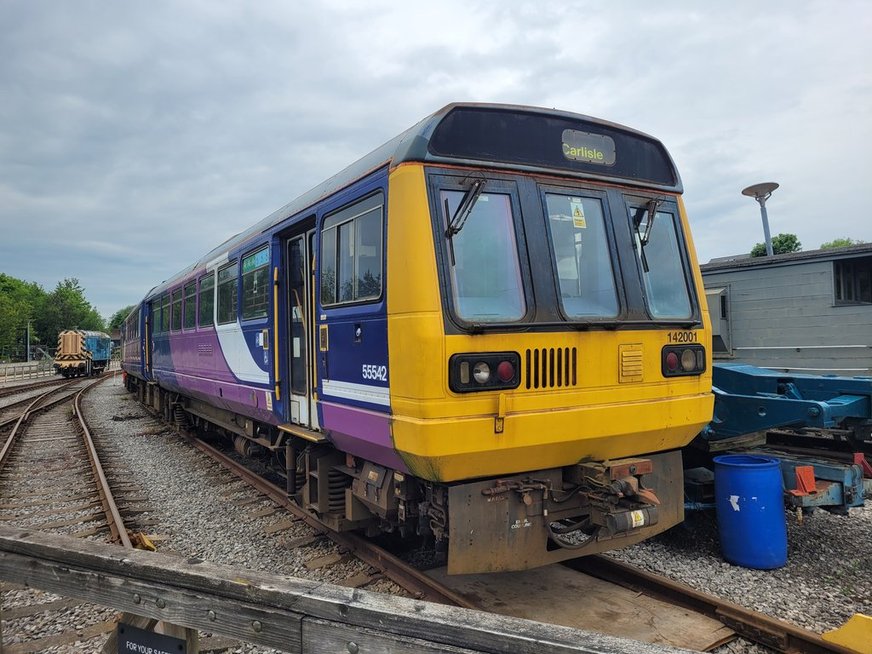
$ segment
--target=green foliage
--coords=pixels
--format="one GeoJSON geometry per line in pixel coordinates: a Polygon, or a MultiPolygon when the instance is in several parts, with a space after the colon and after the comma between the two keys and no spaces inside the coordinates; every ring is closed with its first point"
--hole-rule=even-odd
{"type": "Polygon", "coordinates": [[[52,349],[56,344],[58,332],[65,329],[105,330],[104,321],[91,304],[85,299],[84,290],[75,278],[62,280],[51,293],[47,293],[40,285],[20,280],[0,272],[0,358],[26,356],[25,331],[29,320],[32,324],[32,343],[41,343],[52,349]]]}
{"type": "MultiPolygon", "coordinates": [[[[798,252],[802,250],[802,245],[795,234],[785,233],[781,233],[772,238],[773,254],[782,254],[798,252]]],[[[765,243],[757,243],[752,249],[750,253],[752,257],[766,256],[766,250],[765,243]]]]}
{"type": "Polygon", "coordinates": [[[121,326],[126,318],[135,307],[137,305],[129,305],[117,311],[113,314],[108,323],[108,330],[120,329],[121,326]]]}
{"type": "Polygon", "coordinates": [[[33,319],[46,294],[38,284],[25,282],[0,272],[0,358],[7,358],[11,356],[26,356],[25,334],[28,320],[33,319]]]}
{"type": "Polygon", "coordinates": [[[65,329],[105,330],[104,320],[84,297],[84,291],[77,278],[68,278],[58,283],[54,291],[47,296],[38,313],[35,322],[40,338],[51,347],[56,343],[58,333],[65,329]]]}
{"type": "Polygon", "coordinates": [[[864,244],[865,241],[857,239],[847,238],[837,238],[832,241],[823,243],[820,245],[820,249],[827,249],[864,244]]]}

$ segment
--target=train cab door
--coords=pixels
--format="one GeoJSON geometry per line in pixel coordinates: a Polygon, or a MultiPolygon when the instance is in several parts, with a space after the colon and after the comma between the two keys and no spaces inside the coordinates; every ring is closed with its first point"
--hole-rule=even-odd
{"type": "Polygon", "coordinates": [[[314,354],[315,320],[313,308],[314,288],[313,268],[314,228],[291,237],[286,241],[287,281],[288,332],[289,412],[291,422],[312,429],[319,428],[314,392],[316,385],[314,368],[312,364],[315,360],[314,354]]]}

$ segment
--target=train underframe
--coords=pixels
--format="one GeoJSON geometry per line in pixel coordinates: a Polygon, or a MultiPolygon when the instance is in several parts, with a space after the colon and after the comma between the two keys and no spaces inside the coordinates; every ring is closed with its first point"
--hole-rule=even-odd
{"type": "Polygon", "coordinates": [[[108,365],[109,361],[101,360],[80,359],[82,360],[74,360],[58,362],[54,363],[55,373],[67,378],[83,376],[94,376],[102,374],[108,365]]]}
{"type": "Polygon", "coordinates": [[[339,451],[326,440],[306,439],[149,383],[128,375],[126,387],[170,422],[231,442],[239,454],[267,461],[274,472],[285,480],[288,496],[335,531],[357,530],[372,536],[393,532],[406,539],[428,539],[447,561],[449,574],[522,570],[635,544],[682,522],[684,515],[682,455],[677,450],[618,460],[581,462],[575,465],[463,482],[443,483],[424,480],[339,451]]]}

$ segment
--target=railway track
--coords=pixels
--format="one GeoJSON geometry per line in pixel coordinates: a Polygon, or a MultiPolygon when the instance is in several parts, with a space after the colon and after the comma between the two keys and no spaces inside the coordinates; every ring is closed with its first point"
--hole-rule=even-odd
{"type": "Polygon", "coordinates": [[[2,398],[32,390],[59,384],[66,380],[58,378],[54,378],[52,379],[22,384],[11,384],[7,386],[0,387],[0,398],[2,398]]]}
{"type": "Polygon", "coordinates": [[[354,555],[379,572],[373,579],[380,575],[390,579],[417,598],[435,602],[473,608],[473,603],[367,539],[350,532],[339,533],[330,530],[318,520],[289,500],[285,489],[265,479],[195,435],[182,431],[192,444],[278,506],[289,513],[293,520],[305,522],[316,532],[332,540],[343,553],[354,555]]]}
{"type": "Polygon", "coordinates": [[[2,389],[6,392],[0,396],[0,434],[5,426],[15,421],[20,414],[19,407],[22,407],[43,394],[48,390],[60,388],[69,383],[68,380],[58,379],[48,383],[32,384],[11,389],[2,389]]]}
{"type": "MultiPolygon", "coordinates": [[[[383,549],[353,534],[336,534],[288,501],[285,487],[270,482],[193,434],[182,432],[182,436],[221,465],[210,472],[215,484],[214,493],[226,502],[249,511],[252,519],[269,520],[271,532],[289,535],[281,543],[285,548],[315,549],[315,556],[309,556],[305,567],[318,575],[334,570],[332,577],[349,586],[378,589],[381,579],[391,580],[415,597],[445,603],[492,611],[473,595],[464,595],[450,580],[446,583],[407,564],[383,549]],[[347,576],[343,563],[352,557],[365,561],[367,566],[356,565],[357,569],[369,567],[368,572],[347,576]]],[[[605,559],[593,558],[578,562],[577,567],[590,574],[716,618],[751,640],[777,651],[806,652],[842,652],[846,651],[822,640],[815,634],[689,589],[660,578],[605,559]],[[613,569],[621,569],[620,576],[613,569]],[[584,570],[584,563],[591,568],[584,570]]],[[[534,597],[532,603],[541,606],[541,614],[522,616],[555,624],[553,612],[554,603],[534,597]]],[[[591,599],[582,595],[574,596],[564,588],[560,602],[568,606],[581,607],[590,606],[591,599]]],[[[500,595],[500,580],[511,575],[487,575],[494,587],[493,593],[500,595]]],[[[209,643],[209,651],[238,647],[238,643],[209,643]]],[[[120,412],[113,419],[136,419],[131,413],[120,412]]],[[[144,433],[159,436],[159,430],[147,428],[144,433]]],[[[501,611],[514,616],[511,610],[501,611]]],[[[18,653],[35,650],[20,649],[18,653]]],[[[528,594],[537,592],[531,587],[528,594]]]]}
{"type": "Polygon", "coordinates": [[[574,569],[635,591],[640,592],[717,619],[747,639],[781,652],[795,652],[812,653],[835,652],[841,654],[857,654],[850,650],[822,639],[818,634],[708,594],[697,591],[686,585],[623,563],[605,556],[596,555],[572,561],[565,564],[574,569]]]}
{"type": "MultiPolygon", "coordinates": [[[[76,537],[106,540],[128,547],[132,545],[81,406],[82,394],[106,378],[64,382],[31,399],[16,417],[5,417],[0,426],[8,430],[0,454],[0,519],[7,524],[62,533],[76,537]]],[[[3,614],[6,642],[1,649],[7,654],[24,654],[43,650],[47,647],[68,644],[110,631],[114,628],[116,612],[106,609],[99,611],[77,602],[4,586],[7,596],[3,614]],[[54,629],[34,640],[21,635],[33,631],[30,624],[51,622],[59,613],[76,614],[86,611],[101,618],[83,625],[76,619],[70,628],[54,629]],[[8,610],[9,602],[16,605],[8,610]]]]}
{"type": "MultiPolygon", "coordinates": [[[[825,652],[851,654],[849,650],[823,640],[818,634],[714,596],[699,592],[685,585],[603,556],[590,556],[563,564],[579,572],[715,619],[724,625],[725,636],[718,642],[727,642],[733,632],[749,640],[779,652],[819,654],[825,652]]],[[[494,597],[509,596],[499,586],[513,575],[479,575],[493,585],[489,593],[478,592],[466,593],[446,575],[424,573],[362,537],[353,534],[332,532],[313,517],[288,500],[285,489],[265,479],[195,435],[182,432],[192,444],[256,490],[290,513],[294,520],[304,521],[321,534],[333,540],[342,551],[352,553],[417,597],[432,601],[488,611],[493,609],[481,600],[486,593],[494,597]]],[[[539,614],[532,614],[526,610],[519,616],[548,623],[554,622],[555,612],[553,602],[541,601],[539,614]]],[[[574,598],[565,588],[559,601],[568,606],[586,606],[590,599],[582,594],[574,598]]],[[[510,608],[505,614],[515,615],[510,608]]]]}
{"type": "MultiPolygon", "coordinates": [[[[31,414],[35,415],[48,410],[57,404],[67,401],[75,393],[71,390],[75,381],[65,380],[46,385],[47,390],[26,389],[20,392],[25,397],[8,400],[0,406],[0,434],[8,434],[8,430],[13,427],[24,417],[31,414]]],[[[4,454],[0,453],[0,461],[4,454]]]]}

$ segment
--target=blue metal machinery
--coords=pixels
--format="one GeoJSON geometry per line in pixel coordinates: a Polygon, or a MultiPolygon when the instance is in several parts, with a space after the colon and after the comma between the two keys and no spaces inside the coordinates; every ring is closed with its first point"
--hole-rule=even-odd
{"type": "MultiPolygon", "coordinates": [[[[869,442],[872,431],[872,377],[854,377],[791,375],[741,364],[716,364],[713,368],[714,418],[693,443],[697,449],[704,448],[711,452],[738,448],[776,458],[780,461],[787,506],[801,509],[822,508],[839,513],[846,513],[848,508],[863,505],[865,496],[872,496],[872,469],[865,457],[872,449],[869,442]]],[[[710,482],[705,472],[691,469],[685,477],[690,500],[687,508],[698,508],[708,504],[697,490],[710,482]]]]}
{"type": "Polygon", "coordinates": [[[872,377],[854,377],[790,375],[742,364],[715,364],[713,368],[713,391],[716,397],[713,421],[703,432],[705,440],[716,440],[769,429],[789,427],[814,428],[836,428],[846,425],[850,427],[865,425],[868,431],[872,417],[872,377]]]}

